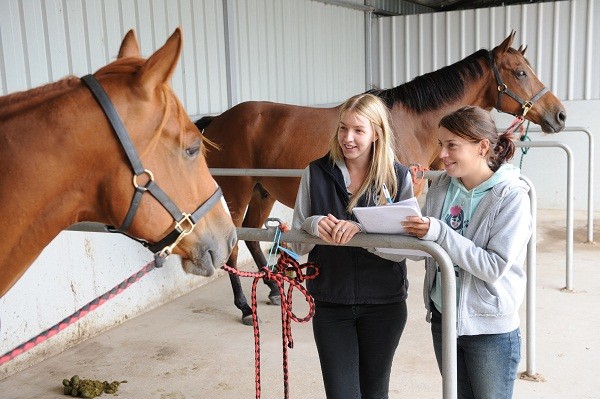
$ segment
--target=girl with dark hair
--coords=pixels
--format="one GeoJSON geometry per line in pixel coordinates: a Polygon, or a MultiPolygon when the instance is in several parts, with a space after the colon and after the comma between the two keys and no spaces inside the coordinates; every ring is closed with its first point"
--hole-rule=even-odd
{"type": "MultiPolygon", "coordinates": [[[[478,107],[466,106],[440,119],[439,128],[440,157],[444,164],[445,173],[433,180],[428,191],[422,218],[409,218],[403,224],[408,233],[421,239],[435,241],[446,250],[454,264],[456,280],[458,398],[503,399],[511,398],[520,357],[521,340],[518,311],[525,295],[526,277],[523,265],[532,231],[532,220],[527,185],[519,179],[520,169],[506,162],[514,155],[514,145],[509,134],[499,134],[490,113],[478,107]]],[[[441,325],[445,305],[441,300],[441,274],[434,259],[427,258],[424,297],[432,332],[434,351],[441,371],[442,338],[441,325]]]]}

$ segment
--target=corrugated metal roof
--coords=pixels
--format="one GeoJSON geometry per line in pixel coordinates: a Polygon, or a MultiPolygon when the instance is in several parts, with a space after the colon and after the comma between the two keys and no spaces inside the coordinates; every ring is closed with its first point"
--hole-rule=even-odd
{"type": "Polygon", "coordinates": [[[366,0],[365,5],[373,6],[377,10],[376,13],[386,15],[407,15],[447,11],[504,6],[520,4],[531,4],[535,3],[548,2],[553,0],[366,0]]]}

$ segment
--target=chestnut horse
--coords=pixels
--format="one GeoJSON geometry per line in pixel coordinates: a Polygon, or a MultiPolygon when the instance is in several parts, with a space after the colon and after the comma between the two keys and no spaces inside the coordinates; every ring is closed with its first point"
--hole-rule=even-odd
{"type": "Polygon", "coordinates": [[[140,57],[139,46],[132,30],[124,37],[117,60],[82,79],[71,77],[31,90],[0,97],[0,218],[4,224],[0,249],[0,297],[4,295],[23,274],[50,241],[62,230],[77,222],[90,221],[120,227],[120,231],[152,245],[160,242],[156,250],[161,257],[173,252],[181,255],[186,272],[206,275],[225,263],[236,243],[236,232],[220,190],[208,170],[205,157],[205,140],[188,116],[168,83],[179,59],[182,47],[181,30],[177,29],[163,46],[146,60],[140,57]]]}
{"type": "MultiPolygon", "coordinates": [[[[454,64],[416,78],[410,82],[391,89],[371,91],[385,100],[389,107],[396,138],[395,152],[400,163],[430,166],[435,161],[439,150],[437,134],[438,122],[443,116],[464,105],[477,105],[490,111],[494,107],[503,112],[521,115],[541,126],[546,133],[558,132],[564,128],[566,115],[563,105],[538,79],[524,55],[525,49],[516,50],[510,47],[516,32],[512,32],[503,42],[491,51],[482,49],[454,64]]],[[[208,166],[212,168],[228,168],[303,169],[313,160],[325,155],[330,137],[337,129],[338,108],[314,108],[264,102],[244,102],[215,117],[204,117],[195,123],[208,139],[216,143],[222,150],[207,153],[208,166]]],[[[261,227],[276,200],[293,208],[299,184],[299,178],[256,177],[246,176],[216,178],[222,188],[236,226],[261,227]]],[[[244,322],[248,322],[250,311],[236,276],[230,276],[235,295],[234,304],[242,310],[244,322]]],[[[258,265],[266,265],[264,256],[257,242],[245,242],[258,265]]],[[[228,265],[235,266],[237,261],[237,247],[228,261],[228,265]]],[[[278,293],[277,288],[271,286],[271,298],[276,304],[278,293]]],[[[414,188],[417,195],[422,191],[422,183],[414,188]]]]}

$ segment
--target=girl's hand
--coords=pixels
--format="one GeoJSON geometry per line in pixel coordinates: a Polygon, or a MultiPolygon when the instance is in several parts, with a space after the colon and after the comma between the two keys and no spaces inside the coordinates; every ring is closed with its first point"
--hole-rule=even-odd
{"type": "Polygon", "coordinates": [[[318,225],[319,233],[319,237],[325,241],[332,244],[346,244],[355,234],[359,232],[359,228],[354,222],[346,220],[340,220],[328,213],[327,217],[320,220],[318,225]]]}
{"type": "Polygon", "coordinates": [[[407,234],[415,236],[421,238],[425,236],[429,230],[430,224],[429,217],[408,216],[405,222],[402,222],[402,226],[403,226],[407,234]]]}

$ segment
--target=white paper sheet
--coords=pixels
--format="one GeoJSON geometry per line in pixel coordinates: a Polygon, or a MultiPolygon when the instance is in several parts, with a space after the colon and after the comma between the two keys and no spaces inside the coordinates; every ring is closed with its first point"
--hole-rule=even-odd
{"type": "MultiPolygon", "coordinates": [[[[409,216],[422,216],[419,205],[415,197],[392,204],[379,206],[365,207],[357,207],[353,209],[355,215],[366,233],[394,234],[405,234],[405,230],[401,224],[409,216]]],[[[380,252],[412,256],[431,256],[423,251],[409,249],[375,248],[380,252]]]]}
{"type": "Polygon", "coordinates": [[[422,216],[418,203],[415,197],[396,203],[387,205],[367,207],[357,207],[353,209],[354,213],[366,232],[371,233],[394,234],[405,234],[405,231],[401,224],[409,216],[422,216]]]}

